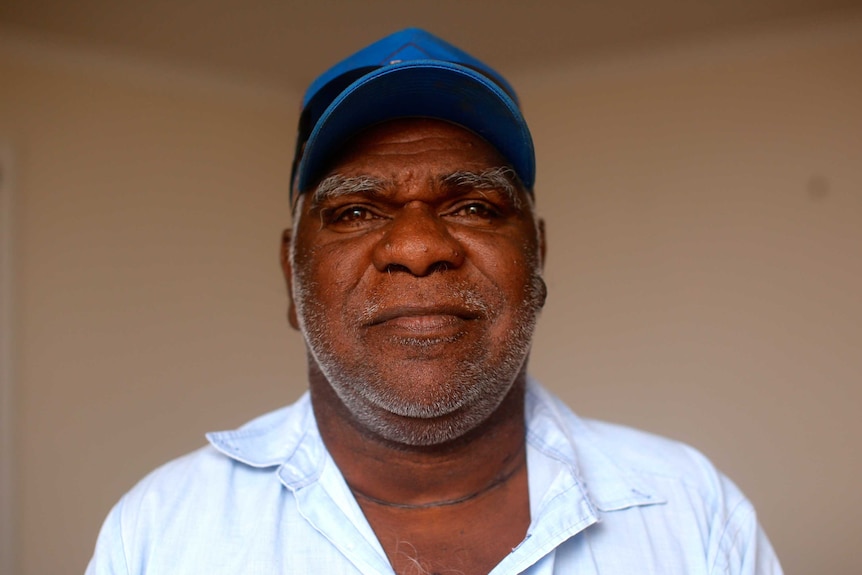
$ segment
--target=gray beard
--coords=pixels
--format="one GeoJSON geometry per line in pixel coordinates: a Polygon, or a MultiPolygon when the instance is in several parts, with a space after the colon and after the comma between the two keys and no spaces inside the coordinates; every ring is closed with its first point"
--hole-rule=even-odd
{"type": "MultiPolygon", "coordinates": [[[[410,401],[393,391],[395,387],[372,363],[359,358],[344,357],[333,350],[329,330],[346,327],[327,325],[326,311],[313,296],[317,288],[294,266],[293,290],[299,324],[312,359],[344,405],[363,426],[384,438],[397,443],[418,446],[439,444],[456,439],[484,422],[498,407],[523,369],[528,355],[535,326],[546,292],[537,264],[533,264],[526,298],[517,302],[507,302],[500,296],[505,305],[515,305],[515,329],[509,331],[497,355],[477,353],[463,360],[452,374],[453,381],[439,387],[437,396],[430,401],[410,401]],[[385,417],[384,413],[393,414],[398,417],[385,417]]],[[[452,295],[469,309],[487,316],[498,314],[482,297],[478,290],[468,285],[454,285],[452,295]]],[[[371,318],[379,306],[378,300],[372,296],[367,302],[355,325],[361,325],[362,318],[371,318]]],[[[398,343],[419,348],[443,342],[419,338],[402,338],[398,343]]]]}

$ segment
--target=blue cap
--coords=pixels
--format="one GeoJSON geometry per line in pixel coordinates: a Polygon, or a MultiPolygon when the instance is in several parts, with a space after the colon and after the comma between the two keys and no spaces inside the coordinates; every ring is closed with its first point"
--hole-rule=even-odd
{"type": "Polygon", "coordinates": [[[501,75],[477,59],[423,30],[412,28],[397,32],[374,43],[335,65],[311,84],[304,97],[291,181],[296,180],[296,189],[304,193],[321,178],[333,157],[348,140],[370,126],[387,120],[409,117],[425,117],[449,121],[471,130],[489,142],[508,160],[527,190],[532,190],[535,179],[535,157],[531,134],[520,110],[514,90],[501,75]]]}

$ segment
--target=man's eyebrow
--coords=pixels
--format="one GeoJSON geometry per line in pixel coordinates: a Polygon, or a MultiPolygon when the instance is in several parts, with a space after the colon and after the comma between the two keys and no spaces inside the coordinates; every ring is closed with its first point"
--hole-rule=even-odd
{"type": "Polygon", "coordinates": [[[321,181],[313,193],[311,199],[311,206],[315,207],[327,200],[334,199],[344,195],[357,194],[382,191],[384,187],[384,180],[369,176],[354,176],[350,177],[341,175],[336,173],[327,177],[321,181]]]}
{"type": "Polygon", "coordinates": [[[442,178],[443,183],[458,187],[468,187],[474,189],[498,190],[506,195],[516,209],[521,209],[521,196],[518,192],[518,182],[517,177],[513,169],[507,166],[500,166],[487,169],[479,172],[469,171],[457,171],[447,175],[442,178]]]}

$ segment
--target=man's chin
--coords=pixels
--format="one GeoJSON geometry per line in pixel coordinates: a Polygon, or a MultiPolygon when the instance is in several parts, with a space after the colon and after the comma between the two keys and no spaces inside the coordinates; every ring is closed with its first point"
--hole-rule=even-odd
{"type": "Polygon", "coordinates": [[[375,433],[385,440],[393,443],[416,447],[428,447],[446,444],[457,440],[468,433],[483,422],[488,414],[483,417],[468,410],[457,410],[450,413],[433,417],[420,417],[404,416],[389,412],[375,420],[372,425],[367,426],[375,433]]]}
{"type": "Polygon", "coordinates": [[[501,386],[497,381],[493,386],[488,382],[461,380],[452,383],[451,387],[441,389],[438,379],[432,388],[431,382],[435,381],[432,376],[428,381],[412,388],[410,393],[363,394],[364,407],[360,410],[352,409],[362,425],[388,441],[415,446],[431,446],[453,441],[468,433],[490,417],[509,391],[510,386],[501,386]]]}

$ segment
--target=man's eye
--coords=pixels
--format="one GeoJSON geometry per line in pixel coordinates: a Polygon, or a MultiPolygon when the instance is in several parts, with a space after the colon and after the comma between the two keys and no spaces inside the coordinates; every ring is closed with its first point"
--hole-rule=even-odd
{"type": "Polygon", "coordinates": [[[461,206],[452,213],[453,216],[477,219],[493,219],[499,215],[498,211],[484,203],[474,202],[461,206]]]}
{"type": "Polygon", "coordinates": [[[344,209],[340,210],[333,214],[332,222],[339,223],[346,223],[359,222],[372,219],[375,217],[373,213],[366,208],[359,206],[351,206],[344,209]]]}

